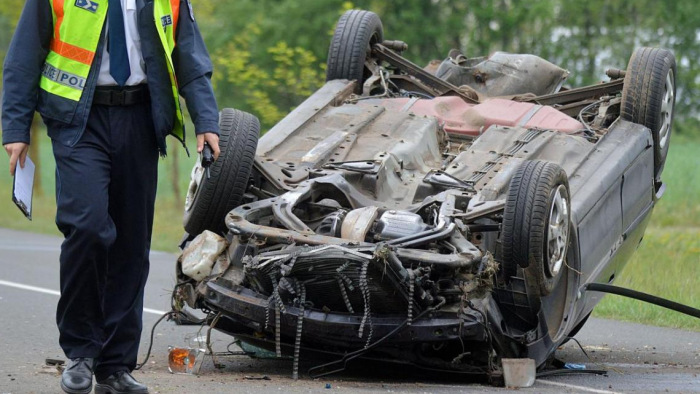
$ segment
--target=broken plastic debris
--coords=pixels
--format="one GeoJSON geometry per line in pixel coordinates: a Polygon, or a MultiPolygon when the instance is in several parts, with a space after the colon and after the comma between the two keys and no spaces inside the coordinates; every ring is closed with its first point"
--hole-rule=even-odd
{"type": "Polygon", "coordinates": [[[249,380],[271,380],[271,378],[270,377],[266,375],[260,376],[250,376],[246,375],[248,376],[244,376],[244,379],[249,380]]]}
{"type": "Polygon", "coordinates": [[[182,374],[195,374],[202,362],[203,357],[206,352],[202,349],[183,348],[171,347],[170,346],[168,360],[168,368],[171,373],[182,374]]]}
{"type": "Polygon", "coordinates": [[[206,230],[194,239],[182,253],[182,272],[193,279],[200,281],[211,274],[213,266],[219,255],[226,249],[226,240],[220,236],[210,231],[206,230]]]}
{"type": "Polygon", "coordinates": [[[506,359],[502,359],[503,374],[505,382],[505,386],[509,388],[530,387],[535,383],[536,367],[534,359],[525,358],[519,359],[506,359]]]}
{"type": "Polygon", "coordinates": [[[63,365],[65,364],[65,360],[61,359],[47,358],[45,360],[46,365],[55,366],[63,365]]]}
{"type": "Polygon", "coordinates": [[[42,374],[48,374],[58,376],[62,373],[63,367],[64,366],[56,365],[43,365],[39,371],[38,372],[42,374]]]}
{"type": "Polygon", "coordinates": [[[565,362],[564,367],[565,369],[574,370],[586,370],[586,366],[584,364],[566,363],[565,362]]]}
{"type": "MultiPolygon", "coordinates": [[[[253,358],[262,359],[276,359],[278,358],[275,352],[264,349],[250,344],[246,342],[239,341],[235,343],[249,356],[253,358]]],[[[284,357],[288,359],[290,357],[284,357]]]]}

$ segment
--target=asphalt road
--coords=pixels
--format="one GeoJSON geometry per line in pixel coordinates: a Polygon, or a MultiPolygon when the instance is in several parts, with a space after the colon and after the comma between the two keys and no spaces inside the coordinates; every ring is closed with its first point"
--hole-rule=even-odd
{"type": "MultiPolygon", "coordinates": [[[[0,393],[60,393],[57,371],[44,366],[46,358],[65,359],[57,343],[58,333],[53,319],[57,302],[59,238],[0,229],[0,355],[0,393]]],[[[558,358],[567,362],[585,364],[588,369],[606,369],[608,376],[570,375],[537,379],[534,387],[517,391],[538,393],[581,392],[603,393],[612,392],[700,392],[700,333],[596,319],[591,319],[577,337],[589,355],[590,360],[572,341],[558,352],[558,358]]],[[[417,378],[406,371],[384,368],[356,369],[329,378],[313,379],[303,376],[297,381],[291,379],[292,362],[272,360],[255,360],[241,355],[218,360],[222,365],[217,369],[210,358],[205,360],[199,376],[169,374],[167,367],[168,346],[186,346],[193,343],[200,334],[197,327],[178,327],[167,321],[157,327],[153,355],[146,366],[133,374],[149,386],[152,392],[178,393],[183,392],[327,392],[331,391],[358,392],[372,391],[393,392],[488,392],[505,390],[455,379],[437,380],[426,377],[417,378]]],[[[146,308],[140,360],[145,356],[150,329],[158,318],[158,312],[169,310],[169,293],[174,283],[174,255],[154,251],[150,276],[146,291],[146,308]]],[[[225,351],[232,339],[216,332],[213,336],[213,351],[225,351]]]]}

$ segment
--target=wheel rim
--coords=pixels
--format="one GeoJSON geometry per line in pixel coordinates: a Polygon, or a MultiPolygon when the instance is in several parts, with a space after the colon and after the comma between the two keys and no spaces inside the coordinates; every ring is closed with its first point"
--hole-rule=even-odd
{"type": "Polygon", "coordinates": [[[188,188],[187,193],[185,200],[185,212],[189,212],[192,208],[196,199],[198,193],[202,182],[204,173],[204,169],[201,165],[201,161],[197,161],[191,172],[190,181],[188,188]]]}
{"type": "Polygon", "coordinates": [[[559,185],[555,191],[550,210],[549,219],[547,243],[548,247],[548,254],[547,275],[554,278],[561,270],[566,255],[569,235],[569,207],[565,185],[559,185]]]}
{"type": "Polygon", "coordinates": [[[661,127],[659,131],[659,146],[661,150],[665,150],[670,134],[671,124],[674,107],[675,90],[673,70],[669,70],[665,84],[665,90],[663,100],[661,104],[661,127]]]}

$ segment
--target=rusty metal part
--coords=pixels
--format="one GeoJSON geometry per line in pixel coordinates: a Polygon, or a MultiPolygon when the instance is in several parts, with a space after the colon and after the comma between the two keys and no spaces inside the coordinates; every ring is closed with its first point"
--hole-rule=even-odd
{"type": "Polygon", "coordinates": [[[606,75],[612,79],[621,79],[625,77],[626,71],[627,70],[615,69],[617,68],[606,69],[606,75]]]}
{"type": "Polygon", "coordinates": [[[495,213],[502,212],[505,206],[505,200],[487,201],[481,202],[474,200],[474,205],[470,200],[470,205],[466,213],[462,214],[458,213],[453,216],[459,217],[466,222],[495,213]]]}
{"type": "Polygon", "coordinates": [[[400,53],[408,49],[408,45],[405,42],[397,40],[385,40],[380,44],[392,50],[400,53]]]}
{"type": "Polygon", "coordinates": [[[303,106],[299,106],[271,129],[260,139],[257,147],[256,156],[264,157],[276,147],[285,142],[290,135],[299,128],[310,122],[327,108],[338,105],[345,101],[350,95],[354,91],[356,83],[352,81],[337,80],[328,82],[311,96],[307,100],[303,106]]]}
{"type": "Polygon", "coordinates": [[[399,68],[406,73],[419,79],[424,83],[429,86],[440,95],[455,95],[461,97],[467,102],[478,103],[478,96],[476,93],[472,94],[468,94],[461,90],[457,87],[431,74],[415,64],[402,57],[382,44],[376,44],[372,46],[373,54],[381,60],[385,61],[394,66],[399,68]]]}
{"type": "Polygon", "coordinates": [[[610,95],[618,93],[622,91],[623,84],[624,80],[620,79],[595,85],[574,89],[567,90],[547,95],[539,96],[532,98],[528,98],[521,101],[525,101],[537,103],[541,105],[560,105],[567,104],[592,98],[598,98],[606,95],[610,95]]]}
{"type": "Polygon", "coordinates": [[[348,212],[341,226],[341,237],[348,240],[358,242],[364,242],[368,232],[376,219],[378,215],[378,208],[375,206],[369,206],[356,209],[348,212]]]}
{"type": "Polygon", "coordinates": [[[530,94],[536,96],[558,92],[569,74],[568,71],[538,56],[530,54],[516,54],[497,51],[486,58],[467,58],[458,51],[451,51],[449,57],[442,62],[435,75],[455,85],[462,87],[467,86],[480,94],[491,98],[530,94]]]}

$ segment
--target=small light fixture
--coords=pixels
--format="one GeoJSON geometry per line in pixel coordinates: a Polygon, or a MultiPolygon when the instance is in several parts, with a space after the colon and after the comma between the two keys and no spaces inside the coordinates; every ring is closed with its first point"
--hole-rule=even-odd
{"type": "Polygon", "coordinates": [[[168,366],[170,372],[176,374],[197,374],[201,366],[206,351],[203,349],[173,347],[169,347],[168,366]]]}

